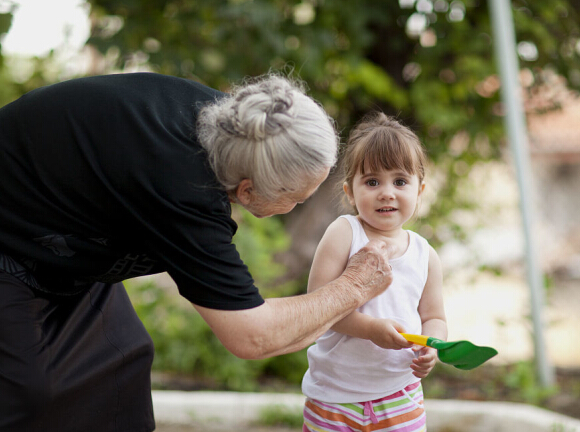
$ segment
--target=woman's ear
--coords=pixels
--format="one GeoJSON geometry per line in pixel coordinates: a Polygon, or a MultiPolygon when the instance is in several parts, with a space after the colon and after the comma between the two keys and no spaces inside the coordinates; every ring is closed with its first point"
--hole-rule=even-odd
{"type": "Polygon", "coordinates": [[[239,184],[236,190],[236,196],[240,204],[245,205],[250,204],[252,200],[253,188],[253,184],[251,179],[243,179],[239,184]]]}

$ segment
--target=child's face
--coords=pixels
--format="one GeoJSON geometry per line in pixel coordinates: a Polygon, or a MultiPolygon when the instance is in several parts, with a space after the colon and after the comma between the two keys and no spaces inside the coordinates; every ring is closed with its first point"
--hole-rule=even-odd
{"type": "Polygon", "coordinates": [[[357,173],[353,179],[352,190],[346,183],[343,187],[351,205],[355,206],[362,221],[371,227],[379,231],[393,231],[401,228],[413,215],[417,207],[419,197],[424,189],[424,183],[420,184],[418,177],[401,170],[382,170],[375,172],[357,173]]]}

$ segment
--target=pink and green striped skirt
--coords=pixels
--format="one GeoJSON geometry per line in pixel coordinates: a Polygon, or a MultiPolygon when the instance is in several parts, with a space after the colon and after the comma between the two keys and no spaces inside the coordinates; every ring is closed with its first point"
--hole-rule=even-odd
{"type": "Polygon", "coordinates": [[[396,393],[376,400],[358,403],[327,403],[307,398],[304,409],[304,419],[303,432],[375,432],[379,431],[386,432],[426,432],[426,417],[423,405],[423,395],[421,383],[417,382],[396,393]]]}

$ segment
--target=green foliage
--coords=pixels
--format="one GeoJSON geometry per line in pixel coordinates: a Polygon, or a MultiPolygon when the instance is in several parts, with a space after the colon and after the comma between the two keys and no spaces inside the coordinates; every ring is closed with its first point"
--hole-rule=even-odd
{"type": "Polygon", "coordinates": [[[201,376],[212,379],[216,387],[232,390],[247,391],[256,389],[256,380],[266,361],[248,361],[237,358],[228,352],[214,335],[210,328],[188,302],[171,291],[159,287],[152,283],[139,283],[128,281],[126,287],[137,313],[153,340],[155,347],[155,354],[153,369],[195,376],[201,376]]]}
{"type": "Polygon", "coordinates": [[[564,424],[560,423],[556,423],[552,425],[551,424],[549,431],[550,432],[577,432],[576,428],[572,426],[568,427],[564,424]]]}
{"type": "Polygon", "coordinates": [[[4,66],[5,65],[5,61],[1,53],[1,43],[4,35],[9,31],[12,21],[12,16],[13,8],[4,13],[0,13],[0,107],[13,100],[16,96],[13,87],[11,78],[4,66]]]}
{"type": "Polygon", "coordinates": [[[256,284],[260,289],[261,294],[265,297],[270,297],[274,295],[291,295],[301,291],[298,281],[292,281],[281,284],[277,282],[285,272],[284,266],[276,261],[276,255],[287,250],[290,245],[290,239],[285,230],[282,221],[278,218],[257,219],[248,212],[235,205],[233,217],[238,224],[239,228],[233,240],[239,252],[254,278],[256,284]]]}
{"type": "Polygon", "coordinates": [[[536,376],[534,363],[529,361],[523,361],[512,364],[497,366],[487,364],[469,371],[462,371],[446,365],[439,364],[424,381],[425,398],[436,399],[456,398],[474,400],[494,400],[524,403],[545,407],[550,397],[558,394],[561,390],[557,386],[548,389],[539,383],[536,376]]]}
{"type": "Polygon", "coordinates": [[[293,410],[284,405],[275,405],[264,408],[260,413],[258,424],[266,426],[281,426],[293,428],[298,428],[302,426],[303,422],[303,415],[302,410],[293,410]]]}
{"type": "Polygon", "coordinates": [[[8,103],[16,99],[18,94],[14,86],[11,81],[11,77],[6,69],[0,67],[0,106],[3,106],[8,103]]]}
{"type": "Polygon", "coordinates": [[[288,384],[300,386],[304,375],[308,368],[308,363],[306,349],[297,352],[275,357],[269,360],[267,365],[264,370],[264,375],[268,377],[275,377],[283,379],[288,384]]]}
{"type": "Polygon", "coordinates": [[[268,377],[288,384],[299,385],[307,367],[306,350],[269,359],[248,361],[237,358],[225,349],[205,322],[188,302],[167,288],[162,288],[151,282],[144,283],[133,280],[125,283],[126,287],[137,313],[153,340],[155,347],[154,370],[169,372],[196,377],[203,377],[205,381],[210,380],[212,388],[239,391],[254,391],[258,389],[261,378],[268,377]]]}
{"type": "Polygon", "coordinates": [[[3,37],[10,29],[13,17],[13,13],[16,8],[16,4],[9,1],[4,3],[0,0],[0,8],[6,12],[0,12],[0,107],[6,105],[19,97],[23,94],[38,87],[55,82],[45,76],[47,65],[52,61],[53,53],[49,54],[46,58],[23,59],[22,61],[29,64],[32,71],[30,76],[20,82],[15,81],[12,69],[18,69],[23,63],[9,66],[10,62],[2,54],[1,50],[3,37]]]}
{"type": "MultiPolygon", "coordinates": [[[[290,245],[290,239],[284,228],[282,221],[278,218],[257,219],[245,210],[235,206],[233,216],[239,225],[239,229],[233,239],[239,252],[254,278],[262,296],[266,298],[296,295],[305,291],[305,282],[301,280],[291,280],[284,283],[278,282],[285,273],[285,267],[276,260],[276,256],[287,250],[290,245]]],[[[290,384],[299,385],[308,366],[305,349],[297,352],[271,358],[261,363],[261,376],[280,379],[290,384]]]]}
{"type": "MultiPolygon", "coordinates": [[[[0,36],[2,36],[6,34],[9,30],[11,26],[13,17],[13,13],[15,6],[13,5],[5,12],[0,12],[0,36]]],[[[1,48],[1,43],[0,46],[1,48]]]]}
{"type": "Polygon", "coordinates": [[[557,387],[549,388],[545,388],[538,383],[535,365],[531,362],[520,362],[509,366],[509,373],[503,374],[503,380],[506,387],[514,392],[518,392],[525,402],[536,405],[541,405],[546,398],[556,393],[557,387]]]}

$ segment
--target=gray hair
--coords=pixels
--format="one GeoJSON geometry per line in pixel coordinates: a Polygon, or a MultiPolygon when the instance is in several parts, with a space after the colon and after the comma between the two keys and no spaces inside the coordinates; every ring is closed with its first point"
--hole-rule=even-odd
{"type": "Polygon", "coordinates": [[[219,181],[228,192],[235,190],[243,179],[251,179],[257,194],[269,199],[276,199],[286,193],[300,192],[310,180],[335,164],[339,140],[333,121],[319,104],[306,95],[301,84],[276,75],[266,75],[233,89],[230,95],[203,108],[198,117],[198,138],[209,157],[209,162],[219,181]]]}

